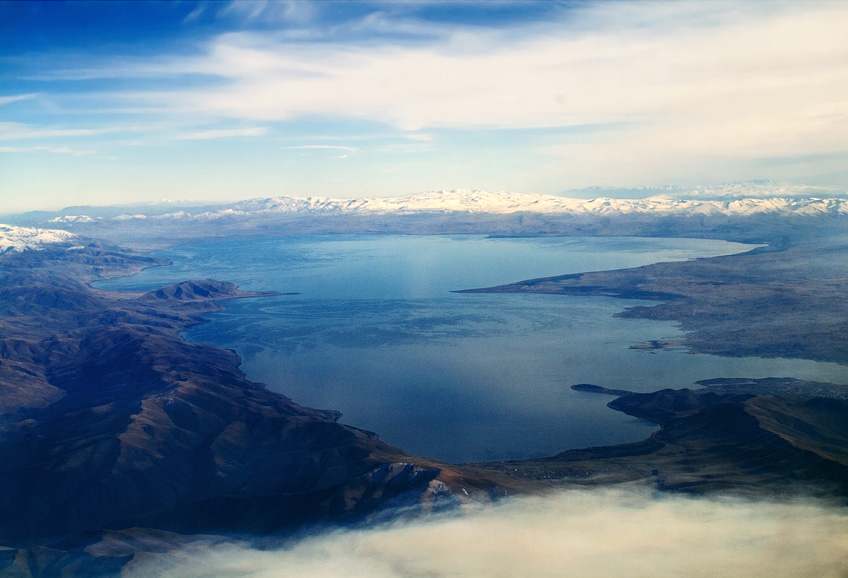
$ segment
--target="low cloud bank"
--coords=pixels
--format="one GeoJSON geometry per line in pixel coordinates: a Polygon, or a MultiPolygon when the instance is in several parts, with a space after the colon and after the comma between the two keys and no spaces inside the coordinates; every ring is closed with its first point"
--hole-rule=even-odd
{"type": "Polygon", "coordinates": [[[796,577],[845,578],[848,574],[848,509],[807,501],[784,502],[654,496],[645,491],[598,490],[562,492],[549,497],[522,497],[494,507],[479,507],[464,515],[377,529],[334,532],[309,538],[279,549],[259,550],[237,542],[224,545],[199,542],[176,553],[128,566],[124,575],[133,578],[235,577],[276,578],[291,576],[367,578],[431,577],[510,578],[518,576],[579,578],[612,576],[645,577],[796,577]]]}

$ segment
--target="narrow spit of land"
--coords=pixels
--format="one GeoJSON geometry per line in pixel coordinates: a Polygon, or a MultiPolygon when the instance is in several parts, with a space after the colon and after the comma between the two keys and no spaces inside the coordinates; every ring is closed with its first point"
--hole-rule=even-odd
{"type": "Polygon", "coordinates": [[[539,293],[569,295],[598,295],[658,301],[658,305],[630,307],[619,313],[618,317],[676,321],[686,334],[684,340],[665,343],[634,344],[643,348],[684,346],[692,352],[734,357],[782,357],[848,364],[848,246],[841,235],[779,248],[772,246],[740,254],[672,263],[662,263],[631,269],[577,274],[535,279],[494,287],[468,290],[472,292],[503,293],[539,293]]]}

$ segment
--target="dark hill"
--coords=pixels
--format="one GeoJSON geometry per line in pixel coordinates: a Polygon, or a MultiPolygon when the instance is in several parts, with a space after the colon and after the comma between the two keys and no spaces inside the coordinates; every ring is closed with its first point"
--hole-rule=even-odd
{"type": "Polygon", "coordinates": [[[155,264],[150,258],[94,247],[73,251],[32,251],[4,257],[0,265],[4,281],[0,297],[0,386],[0,443],[2,491],[0,495],[0,538],[14,545],[50,537],[137,526],[193,532],[217,530],[270,532],[295,527],[304,522],[362,517],[384,506],[382,486],[391,483],[394,497],[410,492],[410,500],[454,500],[445,487],[433,481],[440,471],[414,466],[419,475],[374,475],[392,463],[411,461],[406,454],[381,442],[376,435],[337,423],[338,413],[306,408],[245,379],[235,353],[184,341],[178,332],[198,321],[203,313],[220,308],[217,299],[247,296],[232,284],[208,280],[187,282],[135,298],[91,290],[84,281],[155,264]]]}
{"type": "MultiPolygon", "coordinates": [[[[567,451],[546,459],[477,466],[517,477],[566,486],[581,486],[641,480],[654,484],[658,489],[691,493],[730,492],[757,495],[795,496],[808,493],[848,498],[848,401],[800,394],[780,397],[753,393],[679,389],[667,389],[652,393],[631,393],[581,384],[576,389],[606,394],[615,391],[622,395],[608,404],[614,409],[658,423],[662,428],[646,441],[616,446],[567,451]]],[[[766,380],[749,380],[753,389],[759,389],[766,380]]],[[[795,381],[795,388],[803,393],[803,383],[795,381]]]]}
{"type": "Polygon", "coordinates": [[[139,298],[144,301],[168,299],[177,301],[229,298],[246,295],[242,292],[239,292],[235,284],[227,282],[222,282],[210,279],[187,281],[147,293],[139,298]]]}

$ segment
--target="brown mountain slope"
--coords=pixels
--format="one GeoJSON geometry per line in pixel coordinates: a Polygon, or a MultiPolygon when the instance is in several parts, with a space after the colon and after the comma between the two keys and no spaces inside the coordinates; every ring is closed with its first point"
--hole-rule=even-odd
{"type": "MultiPolygon", "coordinates": [[[[624,393],[619,390],[608,390],[611,395],[622,395],[609,404],[614,409],[657,422],[662,428],[646,441],[616,446],[567,451],[547,459],[477,465],[512,477],[542,480],[556,486],[581,486],[632,481],[646,481],[663,490],[692,493],[727,492],[761,495],[797,495],[801,492],[848,498],[848,400],[797,395],[777,397],[752,393],[732,393],[707,390],[669,389],[651,393],[624,393]]],[[[594,392],[604,392],[595,385],[594,392]]],[[[802,389],[803,382],[795,382],[802,389]]]]}
{"type": "Polygon", "coordinates": [[[450,493],[433,480],[439,471],[414,468],[415,475],[386,474],[380,467],[409,460],[404,453],[381,442],[376,435],[336,423],[337,413],[306,408],[244,379],[236,354],[184,341],[177,332],[196,322],[201,314],[218,308],[215,299],[248,296],[229,284],[210,280],[189,282],[143,296],[123,298],[89,289],[83,282],[90,277],[152,264],[147,258],[113,253],[93,267],[101,248],[89,248],[88,261],[79,249],[69,261],[65,250],[60,248],[4,257],[0,349],[0,417],[0,475],[4,490],[0,495],[0,538],[22,540],[139,525],[193,532],[213,529],[271,531],[295,526],[305,521],[363,515],[403,492],[440,496],[451,502],[450,493]],[[395,484],[383,501],[374,487],[395,484]]]}

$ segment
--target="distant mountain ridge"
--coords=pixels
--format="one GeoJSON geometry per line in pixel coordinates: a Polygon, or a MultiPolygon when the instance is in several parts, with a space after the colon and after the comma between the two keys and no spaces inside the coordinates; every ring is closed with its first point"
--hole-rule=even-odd
{"type": "Polygon", "coordinates": [[[10,225],[0,225],[0,254],[11,252],[20,252],[30,249],[40,249],[49,244],[71,242],[78,236],[65,230],[29,228],[10,225]]]}
{"type": "Polygon", "coordinates": [[[461,190],[427,192],[398,197],[345,199],[325,197],[304,197],[282,196],[242,201],[218,207],[214,210],[182,210],[149,216],[143,213],[118,215],[113,217],[92,217],[88,215],[64,215],[50,219],[49,223],[88,223],[107,220],[114,222],[146,220],[209,221],[247,217],[298,214],[389,215],[470,213],[503,215],[517,213],[568,214],[587,216],[643,215],[674,216],[706,216],[713,215],[736,216],[774,215],[783,216],[833,216],[848,215],[848,198],[828,198],[770,197],[715,199],[682,199],[665,195],[636,199],[619,199],[604,197],[589,199],[577,199],[557,196],[504,192],[461,190]]]}
{"type": "Polygon", "coordinates": [[[787,227],[793,230],[807,229],[806,234],[844,230],[848,207],[848,192],[818,187],[782,184],[769,181],[747,181],[699,188],[674,187],[619,189],[590,188],[572,191],[576,199],[564,196],[460,189],[425,192],[402,196],[348,198],[279,196],[251,199],[225,204],[176,203],[123,206],[74,206],[53,212],[39,211],[3,218],[8,224],[45,229],[63,229],[85,237],[108,239],[123,246],[148,251],[180,243],[224,237],[347,234],[469,234],[508,236],[635,236],[715,238],[737,242],[776,243],[786,238],[787,227]]]}

